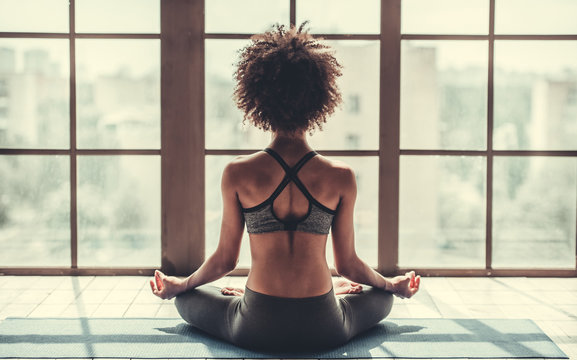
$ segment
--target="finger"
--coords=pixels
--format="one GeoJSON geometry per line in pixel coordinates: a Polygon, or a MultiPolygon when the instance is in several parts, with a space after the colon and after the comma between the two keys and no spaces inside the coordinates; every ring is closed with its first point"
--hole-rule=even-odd
{"type": "Polygon", "coordinates": [[[416,290],[417,288],[418,290],[420,286],[420,282],[421,278],[419,274],[416,278],[415,283],[416,290]]]}
{"type": "Polygon", "coordinates": [[[164,289],[164,285],[161,279],[160,274],[161,274],[159,270],[155,271],[155,275],[156,283],[158,290],[160,290],[160,291],[164,289]]]}
{"type": "Polygon", "coordinates": [[[149,282],[150,285],[153,292],[156,290],[155,287],[154,280],[151,279],[149,282]]]}
{"type": "Polygon", "coordinates": [[[153,294],[158,297],[162,298],[161,293],[157,290],[155,290],[157,289],[153,290],[153,294]]]}
{"type": "Polygon", "coordinates": [[[233,295],[234,293],[232,288],[222,288],[221,291],[222,294],[227,295],[233,295]]]}

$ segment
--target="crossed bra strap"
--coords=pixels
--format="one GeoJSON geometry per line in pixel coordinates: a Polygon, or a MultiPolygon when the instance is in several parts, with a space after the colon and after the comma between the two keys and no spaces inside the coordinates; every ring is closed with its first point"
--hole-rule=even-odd
{"type": "Polygon", "coordinates": [[[273,157],[281,166],[285,172],[285,176],[282,181],[267,201],[273,201],[284,189],[292,180],[309,201],[317,202],[308,191],[304,185],[297,176],[298,171],[312,158],[318,154],[314,150],[304,155],[292,168],[284,161],[280,155],[270,148],[267,148],[263,150],[273,157]]]}

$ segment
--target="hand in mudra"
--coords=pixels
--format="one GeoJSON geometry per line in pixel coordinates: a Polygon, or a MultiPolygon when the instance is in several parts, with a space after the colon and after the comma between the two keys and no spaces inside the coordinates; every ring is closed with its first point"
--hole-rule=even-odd
{"type": "Polygon", "coordinates": [[[150,284],[153,294],[163,299],[171,299],[177,295],[185,290],[186,285],[186,281],[182,279],[172,276],[168,276],[156,269],[155,274],[155,278],[150,280],[150,284]]]}
{"type": "Polygon", "coordinates": [[[415,276],[415,272],[411,271],[406,273],[405,275],[397,276],[391,279],[390,280],[393,289],[387,289],[397,296],[401,298],[409,298],[418,292],[420,284],[420,276],[415,276]]]}

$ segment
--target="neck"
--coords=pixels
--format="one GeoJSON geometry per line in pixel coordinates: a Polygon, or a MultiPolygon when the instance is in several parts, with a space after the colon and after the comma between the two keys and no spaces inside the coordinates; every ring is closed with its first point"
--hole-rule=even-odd
{"type": "Polygon", "coordinates": [[[300,132],[289,133],[279,132],[273,132],[271,138],[271,142],[269,145],[269,147],[277,150],[290,152],[293,153],[297,153],[303,149],[305,149],[308,151],[312,150],[307,141],[306,134],[305,130],[300,132]]]}

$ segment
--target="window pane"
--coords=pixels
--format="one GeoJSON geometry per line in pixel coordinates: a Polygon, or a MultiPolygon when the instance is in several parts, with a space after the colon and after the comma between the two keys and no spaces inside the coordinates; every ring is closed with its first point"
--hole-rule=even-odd
{"type": "Polygon", "coordinates": [[[93,33],[160,33],[160,0],[75,0],[76,19],[75,20],[76,32],[93,33]]]}
{"type": "Polygon", "coordinates": [[[550,0],[546,1],[538,0],[496,0],[495,5],[495,32],[499,34],[577,34],[577,21],[575,21],[577,12],[577,2],[574,0],[550,0]]]}
{"type": "Polygon", "coordinates": [[[336,51],[335,56],[343,67],[342,71],[343,75],[337,81],[342,94],[343,103],[341,108],[337,108],[334,113],[323,126],[323,131],[316,131],[310,139],[311,145],[318,149],[345,149],[350,150],[365,149],[378,149],[379,129],[379,78],[380,68],[379,59],[380,45],[378,41],[357,41],[344,40],[340,41],[325,41],[330,46],[336,51]]]}
{"type": "MultiPolygon", "coordinates": [[[[208,258],[216,250],[219,240],[222,217],[222,197],[220,184],[223,170],[227,164],[235,158],[235,156],[206,156],[205,159],[205,202],[205,257],[208,258]]],[[[251,264],[249,238],[245,228],[242,241],[239,262],[237,266],[239,268],[243,267],[248,268],[251,264]]]]}
{"type": "Polygon", "coordinates": [[[577,150],[577,42],[569,41],[495,41],[494,133],[495,149],[506,150],[577,150]]]}
{"type": "MultiPolygon", "coordinates": [[[[377,157],[329,157],[331,159],[345,162],[354,169],[357,183],[357,198],[355,206],[354,222],[355,236],[355,245],[357,253],[361,259],[371,266],[377,267],[378,263],[378,180],[379,166],[377,157]]],[[[334,268],[334,259],[331,236],[329,234],[327,249],[327,261],[330,266],[334,268]]]]}
{"type": "Polygon", "coordinates": [[[0,156],[0,239],[0,267],[23,266],[33,267],[46,266],[70,266],[70,186],[69,173],[70,165],[67,157],[63,156],[0,156]]]}
{"type": "Polygon", "coordinates": [[[575,259],[577,188],[577,160],[573,158],[539,157],[497,157],[494,161],[493,212],[493,267],[534,268],[575,268],[575,259]]]}
{"type": "Polygon", "coordinates": [[[469,0],[465,1],[459,0],[403,0],[401,11],[401,32],[404,34],[488,34],[489,26],[489,0],[469,0]]]}
{"type": "Polygon", "coordinates": [[[252,126],[248,121],[243,125],[243,114],[236,106],[232,98],[234,85],[233,76],[235,69],[234,65],[238,60],[238,50],[246,46],[249,42],[245,40],[205,40],[205,60],[205,139],[206,147],[210,149],[257,149],[265,147],[270,139],[270,135],[252,126]]]}
{"type": "Polygon", "coordinates": [[[465,150],[481,150],[486,148],[487,90],[488,69],[487,62],[488,50],[486,41],[402,41],[401,84],[401,125],[400,141],[402,149],[442,149],[465,150]]]}
{"type": "Polygon", "coordinates": [[[424,267],[447,268],[455,267],[470,268],[485,268],[485,251],[486,173],[485,159],[481,157],[429,156],[402,156],[400,166],[399,246],[399,264],[403,267],[424,267]]]}
{"type": "Polygon", "coordinates": [[[284,24],[288,24],[289,20],[289,0],[246,0],[242,1],[234,0],[205,0],[205,33],[258,33],[266,31],[275,23],[284,24]]]}
{"type": "MultiPolygon", "coordinates": [[[[374,157],[340,157],[334,159],[343,161],[351,165],[355,170],[359,189],[358,194],[355,215],[355,237],[357,252],[362,259],[372,266],[376,266],[378,261],[377,251],[378,247],[378,193],[378,159],[374,157]]],[[[206,251],[207,257],[214,252],[218,244],[222,215],[222,199],[219,185],[221,180],[222,172],[227,163],[231,161],[235,156],[206,156],[206,251]]],[[[248,235],[245,230],[238,267],[250,267],[250,249],[248,235]]],[[[327,243],[327,261],[330,266],[334,266],[331,238],[330,234],[327,243]]]]}
{"type": "Polygon", "coordinates": [[[78,131],[77,142],[79,148],[142,149],[159,149],[160,143],[160,40],[148,39],[113,40],[105,39],[80,39],[76,41],[77,55],[76,61],[77,71],[77,127],[78,131]]]}
{"type": "Polygon", "coordinates": [[[69,148],[69,143],[69,47],[68,40],[62,39],[5,39],[0,39],[0,147],[17,148],[69,148]]]}
{"type": "Polygon", "coordinates": [[[69,24],[68,20],[69,12],[69,0],[0,0],[0,31],[7,32],[59,32],[57,33],[69,32],[69,24]]]}
{"type": "MultiPolygon", "coordinates": [[[[320,149],[378,149],[379,83],[379,43],[375,41],[326,41],[328,45],[334,47],[338,61],[344,66],[343,75],[338,81],[343,97],[343,106],[335,112],[323,127],[323,131],[317,131],[310,140],[312,145],[320,149]]],[[[233,149],[256,149],[265,147],[270,142],[270,134],[254,128],[248,121],[243,125],[242,120],[243,116],[232,100],[232,95],[234,84],[232,75],[234,71],[233,63],[237,62],[238,50],[248,43],[244,40],[207,40],[205,48],[206,54],[205,95],[206,123],[205,139],[207,148],[212,149],[226,148],[233,149]]]]}
{"type": "Polygon", "coordinates": [[[160,156],[131,156],[82,156],[78,158],[78,266],[111,266],[118,267],[159,266],[161,257],[160,228],[160,156]]]}
{"type": "Polygon", "coordinates": [[[355,1],[345,0],[296,0],[296,23],[299,24],[305,21],[310,20],[311,32],[315,33],[334,34],[376,34],[380,33],[380,0],[359,0],[355,1]]]}

